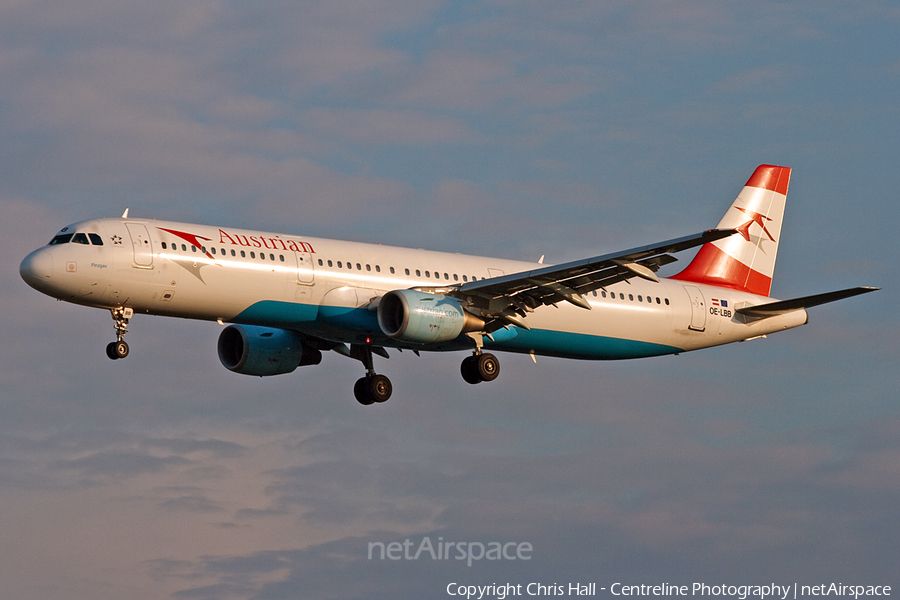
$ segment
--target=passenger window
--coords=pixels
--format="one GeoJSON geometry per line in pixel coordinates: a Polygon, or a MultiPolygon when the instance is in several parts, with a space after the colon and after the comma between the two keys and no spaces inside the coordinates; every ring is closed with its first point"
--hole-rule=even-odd
{"type": "Polygon", "coordinates": [[[216,253],[217,255],[217,251],[215,247],[212,247],[211,249],[211,253],[215,255],[216,253]]]}
{"type": "Polygon", "coordinates": [[[449,280],[449,275],[448,273],[444,273],[444,278],[445,280],[449,280]]]}
{"type": "Polygon", "coordinates": [[[420,277],[421,275],[420,269],[419,271],[418,268],[415,272],[417,277],[420,277]]]}
{"type": "Polygon", "coordinates": [[[670,303],[668,298],[664,298],[666,299],[664,301],[666,305],[669,305],[670,303]]]}
{"type": "MultiPolygon", "coordinates": [[[[426,277],[430,277],[430,271],[425,271],[425,275],[426,277]]],[[[417,273],[418,275],[418,270],[417,273]]]]}
{"type": "Polygon", "coordinates": [[[186,249],[187,249],[185,244],[182,244],[181,247],[182,251],[186,251],[186,249]]]}
{"type": "Polygon", "coordinates": [[[407,268],[405,268],[405,273],[408,277],[410,274],[410,270],[407,268]]]}
{"type": "Polygon", "coordinates": [[[271,261],[275,261],[275,258],[274,254],[270,254],[269,257],[271,261]]]}
{"type": "MultiPolygon", "coordinates": [[[[285,262],[285,259],[283,255],[279,255],[280,262],[285,262]]],[[[321,265],[321,260],[320,263],[321,265]]]]}
{"type": "Polygon", "coordinates": [[[246,258],[246,254],[245,251],[241,250],[240,253],[240,254],[242,258],[246,258]]]}
{"type": "Polygon", "coordinates": [[[467,282],[468,280],[467,276],[465,275],[463,275],[462,278],[464,282],[467,282]]]}
{"type": "Polygon", "coordinates": [[[195,245],[191,245],[191,251],[193,252],[197,252],[197,247],[195,245]]]}
{"type": "Polygon", "coordinates": [[[459,281],[459,278],[457,274],[455,274],[453,275],[454,281],[459,281]]]}
{"type": "Polygon", "coordinates": [[[381,272],[380,266],[378,265],[376,265],[375,268],[376,272],[381,272]]]}
{"type": "Polygon", "coordinates": [[[332,259],[331,261],[330,258],[327,262],[327,265],[330,267],[334,266],[333,265],[332,259]]]}
{"type": "Polygon", "coordinates": [[[236,252],[233,248],[230,252],[232,257],[236,257],[236,252]]]}
{"type": "Polygon", "coordinates": [[[93,245],[95,245],[102,246],[103,244],[102,238],[97,234],[95,233],[89,233],[88,235],[93,245]]]}
{"type": "Polygon", "coordinates": [[[357,270],[362,270],[361,264],[359,263],[357,263],[356,266],[357,270]]]}
{"type": "Polygon", "coordinates": [[[643,302],[643,299],[641,295],[638,296],[638,301],[641,302],[643,302]]]}
{"type": "Polygon", "coordinates": [[[255,252],[253,251],[250,252],[250,257],[251,259],[255,259],[256,257],[255,252]]]}
{"type": "Polygon", "coordinates": [[[161,242],[161,246],[163,250],[167,249],[167,243],[165,242],[161,242]]]}
{"type": "Polygon", "coordinates": [[[72,239],[72,243],[82,244],[85,245],[89,245],[89,242],[87,238],[86,234],[79,232],[80,233],[75,233],[72,239]]]}
{"type": "Polygon", "coordinates": [[[371,266],[370,264],[366,264],[366,270],[369,272],[371,272],[371,266]]]}
{"type": "Polygon", "coordinates": [[[318,259],[318,264],[319,266],[323,266],[323,261],[322,259],[318,259]]]}

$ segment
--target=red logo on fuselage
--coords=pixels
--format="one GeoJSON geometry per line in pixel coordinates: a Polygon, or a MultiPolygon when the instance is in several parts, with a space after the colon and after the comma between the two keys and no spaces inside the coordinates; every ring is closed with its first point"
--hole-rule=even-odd
{"type": "MultiPolygon", "coordinates": [[[[163,228],[157,228],[163,231],[170,233],[188,242],[194,246],[201,249],[205,248],[204,244],[199,240],[211,241],[211,238],[209,238],[175,230],[163,228]]],[[[211,254],[206,250],[206,255],[211,258],[213,258],[211,254]]]]}

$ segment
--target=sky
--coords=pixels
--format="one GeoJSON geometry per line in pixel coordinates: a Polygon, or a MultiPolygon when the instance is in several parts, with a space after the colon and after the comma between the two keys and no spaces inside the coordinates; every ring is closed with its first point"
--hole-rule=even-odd
{"type": "Polygon", "coordinates": [[[900,428],[896,245],[900,71],[900,10],[894,2],[587,2],[387,0],[347,1],[0,0],[0,586],[3,597],[20,600],[448,598],[448,585],[598,584],[848,584],[900,586],[900,428]],[[109,313],[54,301],[29,288],[18,276],[19,261],[69,223],[97,217],[136,216],[468,253],[554,263],[625,249],[713,228],[756,166],[765,162],[794,168],[772,294],[784,299],[866,284],[883,291],[812,309],[808,326],[759,340],[670,357],[618,362],[584,362],[501,354],[502,374],[493,383],[470,386],[458,375],[462,354],[393,353],[375,363],[394,383],[394,396],[384,405],[362,407],[351,396],[361,365],[331,352],[317,366],[266,379],[231,374],[216,359],[217,324],[144,316],[131,320],[128,360],[109,361],[103,349],[115,336],[109,313]],[[527,560],[369,559],[372,544],[420,543],[528,544],[527,560]]]}

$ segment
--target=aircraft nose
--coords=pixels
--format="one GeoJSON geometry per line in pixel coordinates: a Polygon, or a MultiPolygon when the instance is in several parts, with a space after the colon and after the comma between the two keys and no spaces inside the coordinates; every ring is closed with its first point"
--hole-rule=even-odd
{"type": "Polygon", "coordinates": [[[28,255],[22,262],[19,269],[20,275],[27,284],[38,289],[50,283],[53,269],[53,259],[51,254],[45,250],[37,250],[28,255]]]}

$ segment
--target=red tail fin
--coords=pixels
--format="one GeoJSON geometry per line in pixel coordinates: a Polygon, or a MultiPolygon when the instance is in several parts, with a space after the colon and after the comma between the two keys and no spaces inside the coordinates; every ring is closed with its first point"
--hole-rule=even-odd
{"type": "Polygon", "coordinates": [[[671,278],[729,288],[767,296],[770,292],[791,169],[787,167],[760,165],[755,171],[716,228],[736,229],[739,234],[704,245],[689,265],[680,273],[671,278]]]}

